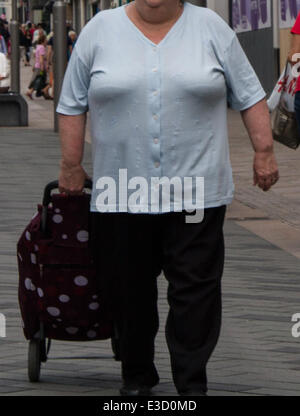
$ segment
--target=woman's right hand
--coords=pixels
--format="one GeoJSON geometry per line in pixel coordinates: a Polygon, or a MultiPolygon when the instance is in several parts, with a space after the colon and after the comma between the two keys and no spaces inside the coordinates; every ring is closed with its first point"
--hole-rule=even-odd
{"type": "Polygon", "coordinates": [[[66,163],[62,161],[61,166],[59,178],[59,190],[61,193],[65,193],[69,195],[77,195],[82,193],[84,188],[85,180],[90,178],[89,177],[81,165],[76,165],[68,166],[66,163]]]}

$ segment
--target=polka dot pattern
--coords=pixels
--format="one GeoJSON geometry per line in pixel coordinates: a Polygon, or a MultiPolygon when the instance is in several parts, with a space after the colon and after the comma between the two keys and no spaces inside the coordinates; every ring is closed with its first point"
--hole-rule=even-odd
{"type": "Polygon", "coordinates": [[[81,242],[87,242],[89,238],[89,233],[85,230],[80,230],[77,234],[77,240],[81,242]]]}
{"type": "Polygon", "coordinates": [[[32,265],[33,264],[37,264],[37,259],[36,254],[32,253],[31,254],[30,256],[31,260],[32,265]]]}
{"type": "Polygon", "coordinates": [[[61,215],[57,214],[53,216],[52,219],[54,223],[58,224],[62,223],[63,219],[63,217],[61,215]]]}
{"type": "Polygon", "coordinates": [[[109,322],[105,322],[101,308],[101,296],[98,292],[98,284],[92,262],[90,260],[88,223],[88,216],[85,216],[85,212],[89,213],[90,199],[84,208],[77,206],[78,197],[74,198],[75,203],[68,198],[60,196],[56,198],[57,194],[53,192],[52,199],[53,203],[48,208],[48,219],[47,226],[53,238],[45,240],[41,235],[40,224],[42,209],[40,205],[30,224],[22,234],[18,244],[17,255],[20,279],[19,287],[22,324],[26,339],[32,339],[39,330],[39,320],[45,323],[46,338],[80,341],[84,340],[107,339],[111,334],[111,326],[109,322]],[[40,264],[44,266],[41,279],[40,264]],[[75,266],[74,258],[81,266],[75,266]]]}
{"type": "Polygon", "coordinates": [[[99,303],[95,302],[89,304],[89,309],[92,310],[97,310],[99,307],[100,306],[99,303]]]}
{"type": "Polygon", "coordinates": [[[67,295],[63,295],[65,294],[59,296],[59,301],[63,303],[66,303],[70,301],[70,297],[67,295]]]}
{"type": "Polygon", "coordinates": [[[42,289],[41,288],[37,288],[37,292],[39,297],[42,298],[44,295],[44,293],[42,289]]]}
{"type": "Polygon", "coordinates": [[[82,286],[86,286],[88,283],[88,279],[86,277],[79,275],[74,278],[74,281],[75,285],[82,287],[82,286]]]}
{"type": "Polygon", "coordinates": [[[31,286],[32,282],[30,278],[26,278],[24,282],[25,286],[26,289],[29,290],[31,289],[31,286]]]}
{"type": "Polygon", "coordinates": [[[60,310],[58,308],[54,307],[49,307],[48,306],[47,311],[50,315],[55,317],[60,315],[60,310]]]}

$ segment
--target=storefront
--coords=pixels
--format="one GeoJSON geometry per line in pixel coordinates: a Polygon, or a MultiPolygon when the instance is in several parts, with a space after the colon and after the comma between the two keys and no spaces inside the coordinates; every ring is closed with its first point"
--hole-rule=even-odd
{"type": "Polygon", "coordinates": [[[11,19],[11,0],[4,0],[0,1],[0,18],[2,15],[2,19],[8,21],[11,19]]]}
{"type": "Polygon", "coordinates": [[[243,47],[263,86],[268,94],[272,91],[279,74],[278,24],[277,7],[277,0],[230,0],[229,5],[229,13],[230,25],[236,32],[241,44],[243,47]]]}

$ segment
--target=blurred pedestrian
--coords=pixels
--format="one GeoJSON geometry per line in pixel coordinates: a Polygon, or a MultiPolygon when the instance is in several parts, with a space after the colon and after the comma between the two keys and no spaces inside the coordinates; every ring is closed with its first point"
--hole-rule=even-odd
{"type": "Polygon", "coordinates": [[[24,30],[25,36],[25,57],[26,61],[25,62],[25,66],[30,66],[31,53],[32,43],[31,27],[31,23],[29,22],[25,27],[25,32],[24,30]]]}
{"type": "Polygon", "coordinates": [[[6,55],[7,55],[7,50],[6,43],[4,38],[0,33],[0,53],[2,53],[6,55]]]}
{"type": "Polygon", "coordinates": [[[24,65],[26,62],[26,45],[27,41],[25,33],[26,27],[25,23],[21,25],[19,25],[19,51],[20,51],[19,55],[20,61],[23,61],[24,65]]]}
{"type": "Polygon", "coordinates": [[[38,43],[38,40],[41,35],[43,35],[47,36],[47,34],[43,28],[43,27],[42,23],[38,23],[35,30],[33,33],[33,37],[32,42],[35,47],[38,43]]]}
{"type": "Polygon", "coordinates": [[[33,70],[33,74],[26,94],[30,99],[33,99],[32,94],[34,90],[37,91],[37,94],[42,91],[46,84],[46,77],[47,63],[46,54],[47,40],[45,35],[41,35],[38,40],[35,56],[35,62],[33,70]],[[37,81],[39,78],[39,86],[37,86],[37,81]]]}
{"type": "Polygon", "coordinates": [[[68,36],[71,42],[70,45],[68,43],[68,51],[67,49],[68,56],[68,60],[69,60],[76,43],[77,37],[77,35],[75,31],[71,30],[68,32],[68,36]]]}
{"type": "MultiPolygon", "coordinates": [[[[8,29],[8,23],[6,20],[0,19],[0,34],[5,43],[5,46],[2,41],[2,50],[4,50],[5,49],[7,54],[9,54],[10,44],[10,35],[8,29]]],[[[3,14],[2,16],[4,16],[3,14]]]]}

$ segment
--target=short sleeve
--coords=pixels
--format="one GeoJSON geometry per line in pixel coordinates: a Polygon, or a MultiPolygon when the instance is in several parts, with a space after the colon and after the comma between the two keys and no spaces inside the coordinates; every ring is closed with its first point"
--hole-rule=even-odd
{"type": "Polygon", "coordinates": [[[235,35],[232,40],[224,55],[224,71],[227,87],[227,99],[232,109],[239,111],[249,108],[267,96],[256,74],[238,40],[237,36],[235,35]]]}
{"type": "Polygon", "coordinates": [[[88,91],[90,80],[90,73],[85,63],[80,58],[75,47],[71,55],[64,78],[63,84],[58,105],[56,111],[59,113],[66,115],[78,115],[88,111],[88,91]]]}

